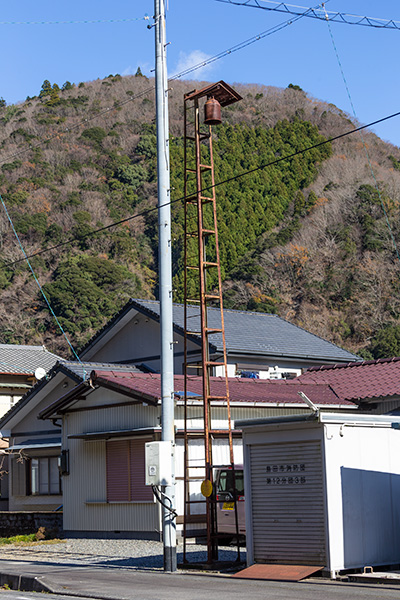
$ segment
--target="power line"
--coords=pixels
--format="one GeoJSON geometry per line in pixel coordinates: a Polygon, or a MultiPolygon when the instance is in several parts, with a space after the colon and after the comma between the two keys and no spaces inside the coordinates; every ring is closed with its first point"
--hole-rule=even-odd
{"type": "Polygon", "coordinates": [[[288,20],[241,42],[193,66],[186,69],[178,74],[171,77],[170,80],[177,79],[206,66],[229,55],[269,36],[282,30],[288,26],[291,25],[306,15],[307,14],[299,14],[296,18],[288,20]]]}
{"type": "MultiPolygon", "coordinates": [[[[321,4],[316,8],[311,8],[297,6],[280,2],[275,2],[271,0],[215,0],[218,2],[226,3],[234,5],[243,6],[265,10],[279,12],[321,20],[326,20],[326,14],[321,4]],[[265,6],[262,4],[272,4],[276,6],[265,6]],[[307,13],[299,12],[299,9],[305,10],[307,13]]],[[[400,29],[400,21],[390,20],[365,16],[329,11],[327,14],[330,21],[342,23],[350,25],[355,25],[371,27],[383,29],[400,29]]]]}
{"type": "Polygon", "coordinates": [[[22,244],[17,232],[15,228],[12,220],[5,205],[1,195],[0,196],[0,201],[2,204],[11,227],[17,240],[17,241],[27,263],[34,279],[48,307],[50,312],[58,326],[63,336],[75,357],[82,366],[83,367],[84,375],[86,375],[86,372],[80,359],[70,341],[67,335],[55,313],[36,275],[22,244]]]}
{"type": "MultiPolygon", "coordinates": [[[[220,186],[274,165],[290,159],[327,144],[348,136],[396,117],[400,116],[400,111],[390,115],[335,136],[293,153],[270,162],[259,165],[259,166],[231,177],[199,190],[199,193],[204,193],[220,186]]],[[[23,261],[43,254],[67,245],[71,244],[76,241],[81,241],[117,226],[137,218],[145,216],[157,210],[158,206],[155,206],[98,229],[87,233],[81,236],[75,236],[65,241],[44,249],[40,250],[25,257],[9,263],[4,263],[1,268],[9,268],[23,261]]],[[[175,199],[162,206],[172,205],[183,201],[187,198],[193,196],[191,195],[175,199]]]]}
{"type": "MultiPolygon", "coordinates": [[[[74,130],[84,126],[92,121],[102,117],[111,111],[115,110],[145,95],[154,91],[154,86],[150,86],[141,92],[123,101],[114,103],[113,107],[108,107],[90,117],[85,118],[85,119],[58,132],[46,138],[35,144],[31,143],[22,149],[0,160],[0,165],[5,163],[24,154],[29,150],[34,150],[51,141],[74,130]]],[[[170,77],[169,81],[177,80],[191,73],[227,56],[279,31],[292,24],[304,16],[306,14],[301,14],[295,19],[288,20],[237,44],[209,58],[170,77]]]]}
{"type": "MultiPolygon", "coordinates": [[[[398,247],[390,224],[386,208],[384,204],[383,200],[371,161],[367,146],[361,131],[360,134],[360,138],[364,149],[368,164],[380,202],[381,206],[389,232],[397,257],[400,263],[400,256],[398,247]]],[[[354,117],[357,119],[357,115],[353,101],[347,81],[334,37],[329,18],[326,12],[326,20],[329,32],[336,57],[343,81],[354,117]]]]}
{"type": "Polygon", "coordinates": [[[15,25],[64,25],[87,24],[98,24],[121,23],[129,23],[144,20],[149,20],[149,16],[147,14],[142,17],[133,18],[111,19],[85,20],[76,20],[54,21],[0,21],[0,26],[15,25]]]}

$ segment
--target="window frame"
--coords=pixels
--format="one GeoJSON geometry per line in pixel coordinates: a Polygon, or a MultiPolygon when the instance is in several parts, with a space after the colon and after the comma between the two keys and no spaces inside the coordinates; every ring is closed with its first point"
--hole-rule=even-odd
{"type": "Polygon", "coordinates": [[[27,468],[28,474],[27,478],[29,486],[27,495],[36,496],[57,496],[62,495],[62,479],[58,467],[58,455],[56,456],[30,456],[27,462],[27,468]],[[34,482],[34,461],[36,461],[36,472],[37,470],[36,482],[34,482]],[[55,482],[54,476],[55,468],[58,475],[57,482],[55,482]],[[57,491],[52,491],[55,484],[57,485],[57,491]],[[45,474],[45,482],[48,482],[44,484],[42,478],[45,474]],[[47,491],[44,490],[47,484],[47,491]],[[45,473],[43,473],[43,468],[45,468],[45,473]],[[33,489],[37,486],[37,490],[33,489]]]}

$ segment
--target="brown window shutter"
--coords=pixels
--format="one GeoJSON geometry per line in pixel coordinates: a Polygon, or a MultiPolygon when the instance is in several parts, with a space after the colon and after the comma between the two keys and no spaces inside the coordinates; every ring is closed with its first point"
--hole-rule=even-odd
{"type": "Polygon", "coordinates": [[[107,442],[106,446],[107,492],[107,499],[109,502],[116,501],[129,501],[129,481],[128,477],[129,471],[129,442],[125,440],[121,441],[117,441],[107,442]]]}
{"type": "Polygon", "coordinates": [[[143,439],[130,440],[130,484],[131,500],[138,501],[151,501],[153,497],[151,486],[145,485],[145,443],[152,440],[151,439],[143,439]]]}

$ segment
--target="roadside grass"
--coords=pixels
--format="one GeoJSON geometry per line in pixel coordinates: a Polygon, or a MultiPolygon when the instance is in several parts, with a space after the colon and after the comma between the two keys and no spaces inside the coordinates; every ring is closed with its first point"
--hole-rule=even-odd
{"type": "Polygon", "coordinates": [[[9,545],[18,545],[22,546],[42,544],[51,544],[60,543],[65,541],[59,538],[45,539],[37,533],[30,534],[20,535],[6,537],[0,537],[0,546],[9,545]]]}

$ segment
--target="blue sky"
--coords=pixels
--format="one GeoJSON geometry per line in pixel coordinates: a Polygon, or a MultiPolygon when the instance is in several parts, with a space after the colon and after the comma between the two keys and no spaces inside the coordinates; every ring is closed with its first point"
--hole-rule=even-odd
{"type": "MultiPolygon", "coordinates": [[[[48,79],[61,85],[67,80],[77,83],[104,77],[112,73],[131,74],[139,67],[149,76],[154,64],[154,29],[148,30],[144,16],[153,14],[153,0],[139,2],[92,0],[62,0],[55,3],[48,0],[22,0],[3,5],[0,19],[3,59],[0,64],[1,94],[9,104],[39,93],[43,80],[48,79]],[[108,20],[139,18],[138,21],[93,24],[11,25],[4,22],[108,20]]],[[[326,22],[303,18],[284,29],[214,63],[190,77],[211,81],[223,79],[230,83],[255,83],[284,87],[291,83],[299,85],[313,97],[333,103],[345,111],[352,112],[326,22]]],[[[187,66],[205,59],[288,20],[290,15],[241,6],[235,6],[211,0],[170,0],[167,14],[168,70],[170,76],[187,66]]],[[[331,28],[358,118],[363,123],[368,123],[400,110],[400,86],[397,68],[400,42],[400,30],[386,30],[332,23],[331,28]]],[[[394,0],[328,0],[326,10],[397,20],[400,28],[400,4],[394,0]]],[[[376,134],[400,147],[400,116],[375,128],[376,134]]],[[[291,4],[308,7],[317,5],[306,0],[291,0],[291,4]]]]}

